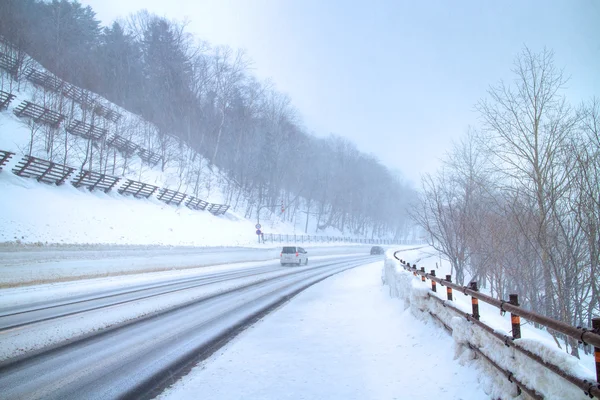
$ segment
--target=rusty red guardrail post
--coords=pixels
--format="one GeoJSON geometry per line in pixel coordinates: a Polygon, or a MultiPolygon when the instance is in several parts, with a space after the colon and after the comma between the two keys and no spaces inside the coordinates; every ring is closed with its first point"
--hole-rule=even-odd
{"type": "MultiPolygon", "coordinates": [[[[436,283],[436,281],[432,279],[431,281],[432,289],[433,292],[437,292],[436,283]]],[[[435,270],[431,270],[431,276],[435,277],[435,270]]]]}
{"type": "MultiPolygon", "coordinates": [[[[600,382],[600,348],[598,347],[594,347],[594,351],[595,363],[596,367],[597,381],[600,382]]],[[[592,327],[594,331],[600,333],[600,318],[593,318],[592,323],[592,327]]]]}
{"type": "MultiPolygon", "coordinates": [[[[414,263],[412,267],[413,271],[413,274],[416,278],[417,274],[416,272],[417,270],[417,265],[415,264],[414,263]]],[[[410,267],[410,264],[409,265],[410,267]]]]}
{"type": "MultiPolygon", "coordinates": [[[[477,298],[472,296],[472,304],[473,318],[477,320],[481,319],[480,318],[479,311],[478,300],[477,298]]],[[[473,290],[474,291],[478,291],[478,286],[476,281],[473,281],[469,283],[469,289],[473,290]]]]}
{"type": "MultiPolygon", "coordinates": [[[[451,301],[453,300],[453,296],[452,289],[451,287],[447,286],[447,300],[451,301]]],[[[447,281],[451,283],[451,275],[446,275],[446,281],[447,281]]]]}
{"type": "MultiPolygon", "coordinates": [[[[424,273],[421,277],[422,282],[425,282],[426,280],[424,273]]],[[[423,267],[421,267],[421,272],[425,273],[425,268],[423,267]]]]}
{"type": "MultiPolygon", "coordinates": [[[[511,313],[512,335],[513,339],[517,339],[521,338],[520,320],[520,316],[515,314],[511,313]]],[[[509,297],[509,303],[513,305],[518,306],[520,305],[518,301],[518,294],[510,294],[509,297]]]]}

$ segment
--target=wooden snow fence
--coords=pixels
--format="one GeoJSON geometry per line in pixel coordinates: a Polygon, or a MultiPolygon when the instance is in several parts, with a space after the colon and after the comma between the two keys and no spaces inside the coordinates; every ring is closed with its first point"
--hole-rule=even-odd
{"type": "Polygon", "coordinates": [[[39,182],[43,182],[49,184],[62,185],[72,173],[75,169],[67,166],[30,156],[24,156],[12,170],[17,175],[23,177],[36,179],[39,182]]]}
{"type": "Polygon", "coordinates": [[[72,185],[78,188],[83,187],[91,191],[96,190],[101,190],[107,193],[112,190],[115,186],[120,180],[120,178],[96,172],[85,170],[81,170],[73,180],[71,181],[72,185]]]}

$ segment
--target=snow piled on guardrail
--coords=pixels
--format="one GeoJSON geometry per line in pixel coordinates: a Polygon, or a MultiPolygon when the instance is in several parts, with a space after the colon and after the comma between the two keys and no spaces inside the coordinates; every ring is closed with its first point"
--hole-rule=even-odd
{"type": "MultiPolygon", "coordinates": [[[[476,347],[504,369],[512,372],[514,377],[529,388],[536,391],[546,399],[590,399],[582,390],[526,356],[512,347],[507,346],[496,338],[430,297],[434,295],[447,302],[445,290],[435,293],[431,291],[430,281],[423,283],[420,278],[405,270],[393,256],[393,251],[387,251],[382,274],[382,283],[389,287],[390,296],[399,299],[404,310],[410,308],[411,312],[417,319],[442,326],[429,314],[434,314],[446,325],[451,328],[454,341],[455,358],[462,365],[469,365],[478,370],[481,385],[493,399],[530,399],[526,393],[519,394],[517,387],[487,361],[479,357],[468,345],[476,347]]],[[[519,344],[545,361],[553,364],[570,374],[595,383],[595,374],[584,365],[593,366],[593,357],[586,357],[581,361],[559,349],[551,341],[549,334],[528,326],[522,326],[522,339],[515,339],[519,344]]],[[[509,332],[501,327],[511,327],[509,315],[500,316],[498,308],[479,302],[481,321],[492,327],[496,332],[509,336],[509,332]]],[[[471,313],[470,297],[454,291],[453,305],[467,313],[471,313]]],[[[408,261],[423,258],[417,251],[412,251],[408,259],[407,253],[401,253],[400,257],[408,261]]]]}

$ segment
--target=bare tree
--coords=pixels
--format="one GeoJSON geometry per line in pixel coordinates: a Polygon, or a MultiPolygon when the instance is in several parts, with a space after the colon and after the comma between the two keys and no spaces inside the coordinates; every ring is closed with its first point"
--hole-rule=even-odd
{"type": "Polygon", "coordinates": [[[215,104],[217,110],[220,115],[220,120],[217,130],[215,147],[211,161],[215,164],[219,151],[219,147],[225,121],[226,111],[236,92],[237,88],[243,81],[245,71],[250,64],[242,50],[238,50],[234,55],[233,50],[228,47],[217,47],[212,59],[213,63],[212,69],[214,78],[215,104]]]}
{"type": "Polygon", "coordinates": [[[573,192],[570,196],[572,210],[576,224],[581,228],[580,234],[583,239],[585,248],[584,253],[585,259],[584,286],[589,287],[589,301],[581,313],[582,324],[591,325],[591,320],[594,314],[600,312],[600,247],[598,230],[600,218],[600,100],[594,97],[590,102],[584,105],[581,111],[582,118],[581,122],[582,140],[574,143],[574,152],[577,165],[576,173],[571,175],[570,186],[573,192]]]}
{"type": "MultiPolygon", "coordinates": [[[[530,198],[536,220],[536,230],[530,238],[537,245],[544,283],[544,309],[547,315],[553,315],[553,295],[555,294],[553,278],[557,278],[554,271],[558,266],[552,265],[551,216],[553,205],[564,191],[569,173],[563,166],[565,145],[577,122],[577,117],[560,92],[567,80],[562,71],[555,67],[553,52],[545,49],[537,55],[526,48],[516,59],[513,71],[515,75],[514,85],[509,86],[502,82],[488,91],[489,98],[480,101],[477,107],[483,120],[486,136],[482,142],[493,156],[491,160],[497,169],[504,174],[504,190],[530,198]]],[[[531,233],[523,230],[526,235],[531,233]]]]}
{"type": "Polygon", "coordinates": [[[429,236],[430,244],[450,261],[452,268],[451,273],[456,275],[456,281],[460,284],[464,284],[465,268],[468,262],[468,241],[466,232],[467,222],[464,199],[461,199],[460,189],[450,177],[446,170],[442,169],[434,176],[427,174],[422,178],[422,186],[419,201],[411,211],[411,218],[425,230],[429,236]]]}

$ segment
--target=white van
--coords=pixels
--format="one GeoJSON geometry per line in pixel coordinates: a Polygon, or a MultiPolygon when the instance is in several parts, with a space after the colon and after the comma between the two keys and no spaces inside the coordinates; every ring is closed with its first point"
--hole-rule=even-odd
{"type": "Polygon", "coordinates": [[[303,248],[299,247],[289,246],[285,246],[282,250],[280,255],[280,259],[281,265],[290,264],[302,265],[302,264],[306,265],[308,263],[308,259],[307,252],[303,248]]]}

